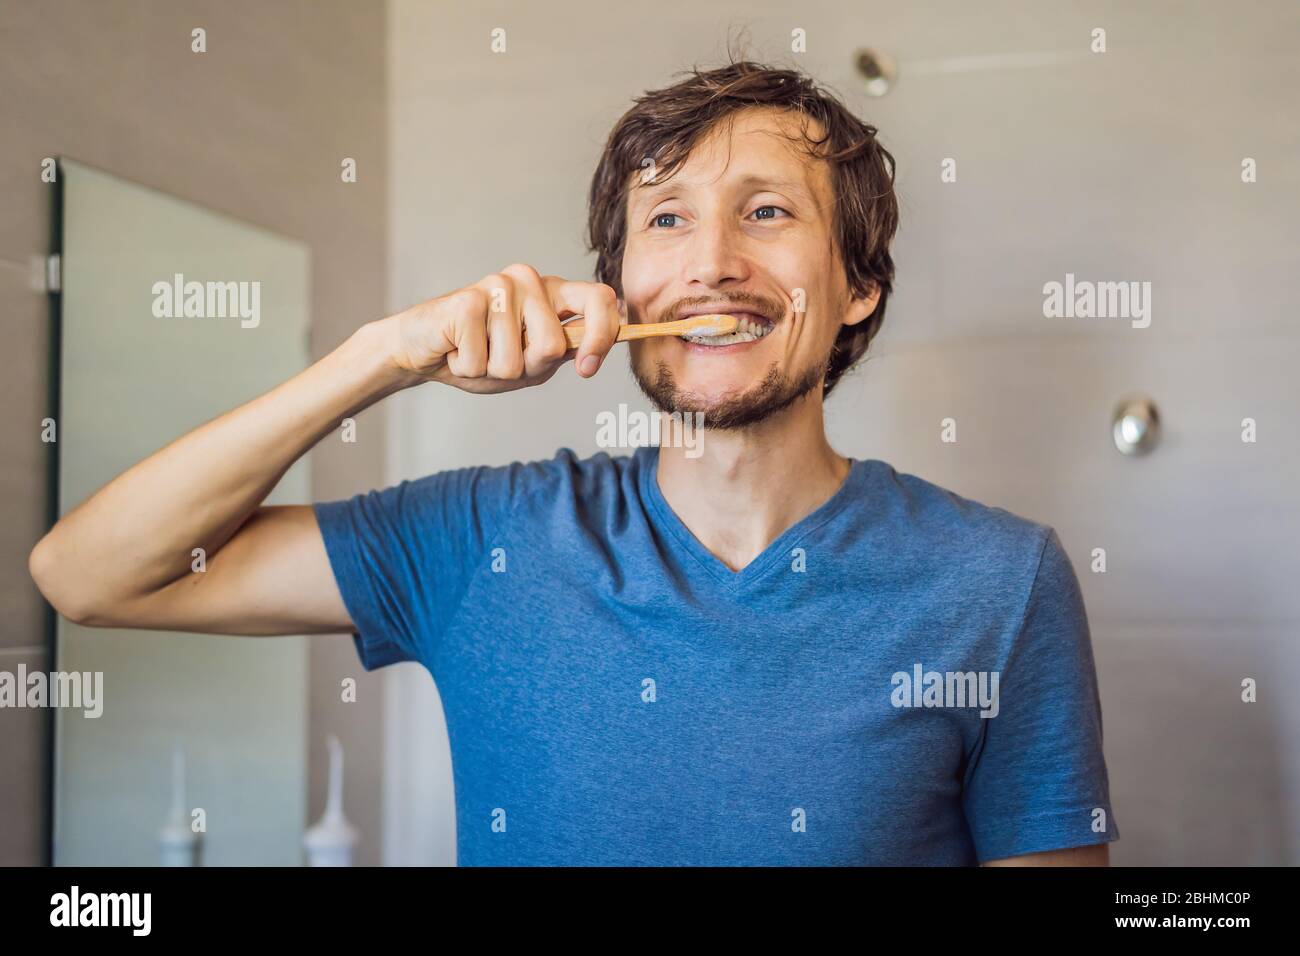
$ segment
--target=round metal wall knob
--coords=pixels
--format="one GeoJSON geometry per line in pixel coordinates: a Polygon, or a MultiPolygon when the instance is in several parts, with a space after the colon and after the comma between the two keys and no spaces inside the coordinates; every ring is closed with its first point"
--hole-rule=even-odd
{"type": "Polygon", "coordinates": [[[878,97],[886,95],[894,85],[897,77],[897,66],[891,57],[882,52],[870,49],[861,49],[854,54],[854,62],[856,70],[864,83],[864,90],[869,96],[878,97]]]}
{"type": "Polygon", "coordinates": [[[1112,431],[1114,443],[1120,452],[1128,456],[1148,454],[1158,443],[1160,434],[1160,422],[1157,408],[1150,399],[1143,397],[1134,397],[1123,400],[1115,411],[1112,431]]]}

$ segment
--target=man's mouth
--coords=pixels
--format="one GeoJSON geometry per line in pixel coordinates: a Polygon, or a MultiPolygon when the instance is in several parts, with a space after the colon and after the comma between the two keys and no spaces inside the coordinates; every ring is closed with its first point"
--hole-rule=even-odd
{"type": "Polygon", "coordinates": [[[769,319],[755,313],[735,312],[727,309],[723,314],[734,315],[740,324],[735,332],[723,335],[684,335],[680,337],[688,343],[710,347],[723,347],[757,341],[771,333],[775,326],[769,319]]]}

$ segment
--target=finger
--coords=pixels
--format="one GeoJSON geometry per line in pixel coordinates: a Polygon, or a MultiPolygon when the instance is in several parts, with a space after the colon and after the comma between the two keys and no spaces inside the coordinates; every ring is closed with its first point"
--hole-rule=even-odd
{"type": "Polygon", "coordinates": [[[522,328],[524,375],[529,378],[552,374],[564,356],[566,345],[559,316],[551,303],[543,279],[533,267],[517,263],[502,271],[514,280],[518,304],[517,308],[522,328]]]}
{"type": "Polygon", "coordinates": [[[538,294],[525,296],[522,310],[525,342],[524,355],[525,374],[531,377],[549,372],[566,358],[567,342],[562,324],[545,291],[539,283],[538,294]]]}
{"type": "Polygon", "coordinates": [[[486,374],[488,355],[485,325],[485,317],[489,304],[489,297],[481,288],[469,287],[458,292],[450,300],[449,340],[454,348],[445,355],[446,369],[454,376],[466,378],[480,378],[486,374]]]}
{"type": "Polygon", "coordinates": [[[522,350],[520,321],[518,313],[519,301],[513,278],[501,272],[486,277],[480,284],[489,294],[489,308],[486,316],[487,356],[487,377],[504,380],[513,380],[522,376],[524,369],[522,350]]]}
{"type": "Polygon", "coordinates": [[[583,314],[583,338],[577,352],[576,364],[579,374],[588,377],[595,374],[604,358],[616,341],[620,319],[620,310],[617,293],[607,284],[565,280],[559,277],[548,277],[551,281],[548,286],[553,305],[558,309],[583,314]]]}

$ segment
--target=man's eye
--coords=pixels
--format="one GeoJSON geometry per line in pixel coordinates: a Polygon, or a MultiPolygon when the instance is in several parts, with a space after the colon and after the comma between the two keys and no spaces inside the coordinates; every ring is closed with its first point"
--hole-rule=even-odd
{"type": "Polygon", "coordinates": [[[771,205],[767,205],[758,208],[754,211],[753,215],[760,219],[772,219],[776,218],[776,213],[779,212],[789,216],[787,211],[779,207],[771,205]]]}
{"type": "Polygon", "coordinates": [[[656,228],[671,228],[673,224],[672,222],[665,223],[664,220],[674,220],[678,218],[676,214],[658,214],[653,221],[656,228]]]}

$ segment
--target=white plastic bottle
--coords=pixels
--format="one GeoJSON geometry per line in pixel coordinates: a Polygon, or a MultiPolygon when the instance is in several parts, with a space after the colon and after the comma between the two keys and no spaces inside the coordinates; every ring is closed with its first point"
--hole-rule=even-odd
{"type": "Polygon", "coordinates": [[[337,737],[331,734],[326,742],[330,752],[329,783],[327,804],[324,814],[318,823],[307,830],[303,841],[307,866],[352,866],[352,850],[357,841],[358,833],[344,817],[342,802],[343,780],[343,750],[337,737]]]}
{"type": "Polygon", "coordinates": [[[172,803],[169,821],[159,833],[158,842],[161,866],[176,867],[195,867],[200,865],[200,835],[192,830],[186,807],[186,769],[185,754],[180,742],[176,739],[173,750],[172,773],[172,803]]]}

